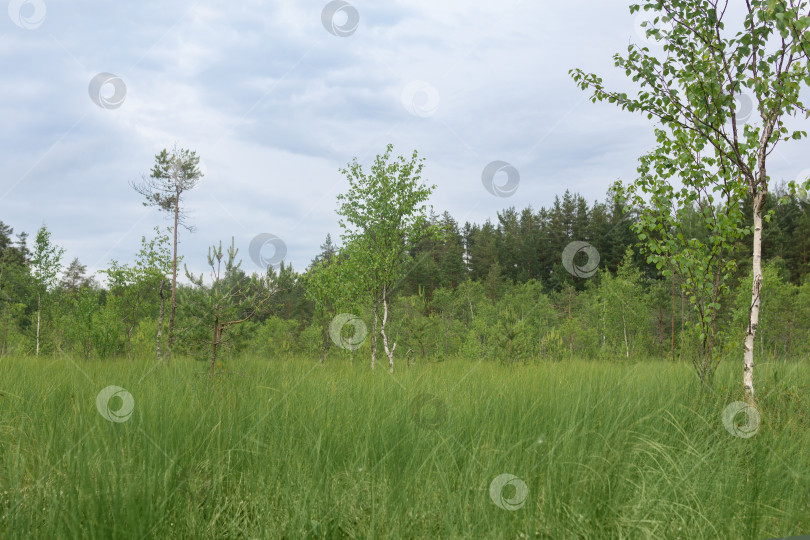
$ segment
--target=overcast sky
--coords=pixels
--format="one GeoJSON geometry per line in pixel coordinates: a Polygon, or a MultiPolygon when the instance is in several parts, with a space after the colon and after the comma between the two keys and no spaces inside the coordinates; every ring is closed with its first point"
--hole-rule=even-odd
{"type": "MultiPolygon", "coordinates": [[[[603,200],[612,181],[633,179],[637,157],[652,146],[652,128],[647,120],[607,104],[592,104],[567,74],[573,66],[600,74],[611,88],[628,88],[624,75],[613,67],[612,54],[644,39],[638,20],[622,1],[563,2],[436,0],[335,3],[321,0],[210,2],[12,0],[0,22],[0,220],[31,235],[45,223],[70,260],[76,256],[94,272],[111,260],[131,261],[143,235],[170,223],[154,208],[145,208],[129,184],[150,171],[156,153],[175,144],[198,151],[206,177],[185,201],[196,232],[182,234],[181,251],[190,267],[203,270],[208,245],[235,237],[247,271],[260,269],[248,257],[249,242],[259,234],[273,234],[285,242],[288,260],[301,272],[316,254],[327,233],[339,237],[335,196],[348,186],[338,170],[355,156],[366,165],[391,142],[402,155],[417,150],[426,160],[425,178],[438,186],[431,201],[437,213],[447,210],[459,221],[481,222],[507,207],[547,206],[568,188],[592,201],[603,200]],[[509,197],[492,195],[481,182],[485,166],[496,160],[510,164],[519,175],[517,190],[509,197]],[[98,91],[100,72],[116,76],[98,91]]],[[[806,143],[785,146],[771,158],[771,178],[791,180],[809,167],[806,143]]],[[[496,175],[496,186],[506,183],[507,172],[496,175]]]]}

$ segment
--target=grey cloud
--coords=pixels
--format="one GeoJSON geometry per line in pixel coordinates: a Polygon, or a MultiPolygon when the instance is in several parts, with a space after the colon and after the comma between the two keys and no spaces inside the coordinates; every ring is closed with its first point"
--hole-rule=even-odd
{"type": "MultiPolygon", "coordinates": [[[[27,174],[0,203],[3,221],[30,233],[46,221],[57,239],[86,264],[133,258],[140,236],[168,223],[153,209],[145,209],[127,183],[148,172],[156,152],[175,143],[198,150],[210,174],[187,200],[198,233],[183,235],[183,250],[192,266],[201,270],[207,245],[234,236],[245,251],[253,235],[268,231],[286,240],[290,262],[301,271],[310,263],[327,232],[338,233],[334,194],[346,188],[337,170],[356,156],[366,164],[391,141],[403,154],[417,148],[428,161],[426,178],[438,184],[433,206],[461,220],[482,221],[508,205],[542,207],[567,188],[599,201],[616,177],[631,178],[638,157],[651,143],[649,122],[611,106],[591,104],[569,78],[568,69],[578,67],[604,75],[607,84],[624,89],[630,85],[613,66],[612,52],[624,50],[634,34],[633,18],[621,4],[578,5],[516,2],[356,2],[361,24],[352,36],[340,39],[326,32],[319,18],[325,1],[267,2],[256,0],[225,4],[213,0],[123,3],[84,0],[68,4],[49,2],[45,23],[36,30],[21,30],[6,17],[0,25],[0,54],[5,70],[0,87],[0,196],[27,174]],[[509,200],[492,197],[481,185],[481,169],[492,160],[508,161],[520,171],[521,186],[509,200]],[[115,73],[127,83],[127,99],[119,109],[103,110],[88,98],[88,81],[99,72],[115,73]],[[434,115],[423,119],[409,114],[400,100],[403,87],[418,79],[436,87],[441,101],[434,115]]],[[[774,157],[774,177],[792,178],[807,165],[793,149],[774,157]]]]}

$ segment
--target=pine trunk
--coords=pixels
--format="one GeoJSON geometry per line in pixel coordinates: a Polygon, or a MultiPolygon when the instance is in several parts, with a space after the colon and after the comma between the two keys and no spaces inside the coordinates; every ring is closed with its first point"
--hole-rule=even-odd
{"type": "Polygon", "coordinates": [[[174,328],[176,304],[177,263],[178,241],[179,207],[179,193],[177,193],[175,198],[174,219],[173,246],[172,277],[172,283],[170,309],[170,315],[168,335],[168,351],[170,356],[174,340],[174,328]]]}
{"type": "Polygon", "coordinates": [[[210,366],[210,375],[212,378],[215,369],[217,354],[217,350],[220,339],[221,331],[218,314],[217,316],[216,314],[213,329],[213,333],[212,350],[210,366]]]}
{"type": "Polygon", "coordinates": [[[159,289],[160,306],[158,323],[158,327],[156,335],[156,358],[159,362],[162,358],[161,344],[162,336],[162,329],[164,324],[165,302],[165,296],[164,292],[165,282],[162,278],[159,289]]]}

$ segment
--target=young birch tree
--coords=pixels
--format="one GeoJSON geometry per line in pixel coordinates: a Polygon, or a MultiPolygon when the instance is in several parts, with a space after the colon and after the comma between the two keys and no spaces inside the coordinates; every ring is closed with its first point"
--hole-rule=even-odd
{"type": "Polygon", "coordinates": [[[408,160],[402,155],[392,160],[393,145],[389,144],[384,154],[378,155],[367,174],[355,158],[347,167],[339,171],[347,177],[350,186],[348,192],[338,195],[340,223],[344,230],[342,238],[351,251],[350,264],[355,271],[347,278],[360,281],[360,289],[368,290],[374,319],[372,335],[372,370],[375,366],[375,337],[380,308],[382,308],[382,317],[379,327],[384,349],[389,361],[389,369],[393,373],[396,342],[390,338],[388,330],[391,319],[390,300],[394,289],[404,276],[405,268],[411,258],[408,249],[423,239],[432,236],[438,239],[442,236],[440,229],[430,224],[426,202],[435,187],[424,183],[421,177],[424,161],[415,150],[408,160]]]}
{"type": "Polygon", "coordinates": [[[182,226],[189,231],[193,230],[192,226],[188,225],[181,201],[184,193],[196,187],[203,175],[199,167],[200,159],[195,152],[175,146],[170,153],[166,148],[155,156],[155,163],[149,177],[145,177],[141,183],[133,183],[132,188],[145,197],[144,206],[157,206],[160,210],[171,214],[173,221],[173,247],[171,292],[168,337],[169,354],[173,345],[175,320],[178,258],[178,227],[182,226]]]}
{"type": "MultiPolygon", "coordinates": [[[[762,244],[763,210],[769,187],[767,160],[778,142],[806,137],[806,132],[788,128],[789,117],[808,114],[798,95],[803,84],[810,84],[808,27],[810,23],[807,0],[747,0],[735,3],[725,0],[647,0],[630,6],[630,12],[651,11],[653,15],[646,27],[646,36],[663,46],[663,54],[652,54],[649,47],[629,46],[626,55],[614,54],[615,65],[641,87],[634,96],[606,89],[600,77],[575,69],[570,74],[582,89],[592,92],[592,101],[607,101],[631,112],[640,112],[655,121],[656,148],[641,158],[638,179],[627,189],[635,202],[652,205],[652,213],[639,224],[640,239],[647,244],[650,261],[665,267],[676,243],[686,244],[667,223],[686,206],[697,202],[713,222],[713,234],[718,236],[710,249],[699,250],[703,259],[688,262],[698,268],[709,258],[720,259],[724,245],[736,236],[753,232],[753,281],[747,329],[743,345],[743,386],[747,400],[754,401],[753,346],[759,320],[762,284],[762,244]],[[753,201],[753,230],[746,229],[736,211],[745,196],[753,201]],[[743,9],[742,24],[735,29],[726,29],[727,10],[743,9]],[[751,99],[754,114],[747,119],[741,104],[751,99]],[[717,204],[726,209],[720,212],[709,210],[717,204]],[[668,219],[655,219],[668,214],[668,219]]],[[[701,271],[695,274],[704,284],[724,278],[725,268],[717,275],[701,271]]],[[[713,300],[701,317],[713,317],[720,305],[713,300]]]]}
{"type": "Polygon", "coordinates": [[[56,285],[58,275],[61,269],[61,259],[64,249],[52,243],[50,231],[43,225],[37,232],[31,257],[32,276],[37,305],[36,326],[36,336],[35,355],[39,356],[40,348],[41,324],[43,303],[50,290],[56,285]]]}
{"type": "Polygon", "coordinates": [[[156,359],[160,361],[163,357],[162,350],[162,332],[164,325],[166,276],[172,271],[171,241],[169,236],[161,231],[159,227],[154,227],[155,236],[149,239],[141,237],[141,246],[133,266],[122,264],[115,260],[110,261],[109,269],[101,271],[108,275],[110,295],[120,298],[122,320],[127,327],[127,343],[131,349],[131,333],[144,316],[144,308],[158,306],[157,328],[155,338],[156,359]]]}
{"type": "MultiPolygon", "coordinates": [[[[321,362],[325,361],[329,349],[330,333],[330,319],[341,313],[361,313],[372,300],[361,268],[356,267],[354,255],[355,245],[350,245],[316,261],[302,279],[304,289],[314,305],[314,319],[320,320],[323,334],[323,344],[321,362]]],[[[372,332],[371,348],[373,359],[376,354],[376,342],[374,332],[372,332]]],[[[354,343],[359,347],[362,343],[354,343]]]]}

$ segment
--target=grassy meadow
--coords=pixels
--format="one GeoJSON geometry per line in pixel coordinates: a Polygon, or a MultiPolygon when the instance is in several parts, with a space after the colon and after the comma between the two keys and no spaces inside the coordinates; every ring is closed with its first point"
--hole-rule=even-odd
{"type": "Polygon", "coordinates": [[[210,379],[202,363],[177,358],[169,363],[0,358],[0,538],[617,538],[759,539],[810,533],[810,366],[806,363],[761,363],[757,368],[761,424],[752,438],[734,436],[723,426],[723,409],[741,398],[739,365],[722,364],[713,394],[698,397],[698,383],[687,364],[653,361],[628,364],[569,362],[507,366],[489,362],[451,361],[416,365],[393,374],[346,362],[278,361],[259,358],[236,359],[210,379]],[[126,389],[133,401],[120,392],[97,404],[99,392],[112,385],[126,389]]]}

